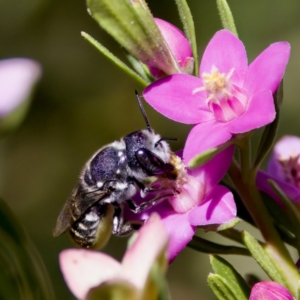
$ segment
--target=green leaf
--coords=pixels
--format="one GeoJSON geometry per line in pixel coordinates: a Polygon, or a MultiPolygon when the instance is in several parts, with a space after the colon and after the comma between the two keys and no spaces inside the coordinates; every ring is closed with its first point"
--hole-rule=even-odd
{"type": "Polygon", "coordinates": [[[208,279],[207,281],[209,286],[213,292],[219,300],[241,300],[235,296],[233,291],[230,288],[226,279],[225,279],[219,275],[215,274],[210,274],[208,275],[208,279]]]}
{"type": "Polygon", "coordinates": [[[244,245],[242,238],[242,232],[234,228],[230,228],[222,231],[219,231],[218,234],[222,236],[232,240],[243,245],[244,245]]]}
{"type": "MultiPolygon", "coordinates": [[[[291,231],[295,234],[297,241],[300,241],[300,216],[299,211],[298,211],[293,203],[273,180],[269,179],[268,181],[270,185],[282,201],[287,209],[289,219],[291,220],[293,230],[291,231]]],[[[298,250],[299,252],[300,250],[300,246],[298,250]]]]}
{"type": "Polygon", "coordinates": [[[138,82],[144,87],[146,87],[150,82],[151,81],[147,81],[127,66],[127,65],[114,55],[106,48],[88,34],[84,32],[81,32],[81,35],[94,46],[107,58],[110,60],[117,66],[134,79],[138,82]]]}
{"type": "Polygon", "coordinates": [[[0,299],[23,299],[30,300],[40,299],[51,300],[55,298],[49,278],[43,263],[36,249],[29,239],[26,233],[20,224],[4,201],[0,199],[0,276],[1,280],[0,299]],[[6,297],[11,294],[9,298],[6,297]],[[19,295],[13,297],[12,295],[19,295]]]}
{"type": "Polygon", "coordinates": [[[194,169],[204,164],[210,160],[214,157],[220,152],[218,148],[216,147],[214,148],[212,148],[198,155],[197,155],[189,161],[188,166],[190,169],[194,169]]]}
{"type": "Polygon", "coordinates": [[[86,299],[89,300],[110,299],[108,300],[138,300],[140,299],[139,294],[139,292],[136,287],[134,287],[131,283],[124,281],[119,280],[115,280],[115,281],[103,284],[97,287],[93,288],[89,291],[87,296],[86,299]]]}
{"type": "Polygon", "coordinates": [[[251,253],[253,257],[261,267],[267,274],[271,279],[285,286],[284,280],[283,279],[280,273],[270,257],[264,249],[253,236],[249,233],[245,231],[244,231],[242,235],[245,246],[248,248],[251,253]]]}
{"type": "Polygon", "coordinates": [[[226,0],[217,0],[217,6],[220,16],[222,24],[224,28],[229,30],[234,34],[237,36],[238,36],[238,34],[235,25],[233,16],[229,6],[226,0]]]}
{"type": "Polygon", "coordinates": [[[228,147],[232,145],[235,141],[233,138],[225,143],[217,147],[212,148],[199,154],[194,157],[189,161],[188,166],[190,169],[194,169],[202,165],[207,162],[213,158],[219,153],[228,147]]]}
{"type": "Polygon", "coordinates": [[[275,227],[279,234],[282,240],[286,243],[296,248],[299,248],[299,242],[295,239],[294,234],[295,234],[295,230],[298,230],[293,224],[292,220],[288,215],[284,213],[283,215],[282,211],[282,207],[272,198],[267,194],[262,192],[261,193],[263,201],[274,220],[275,227]]]}
{"type": "Polygon", "coordinates": [[[224,278],[226,278],[226,282],[227,280],[229,287],[230,285],[230,290],[234,292],[234,294],[238,299],[243,300],[243,299],[247,300],[249,296],[251,291],[250,288],[242,276],[234,269],[232,265],[225,260],[219,256],[216,256],[210,255],[210,262],[214,272],[224,278]]]}
{"type": "Polygon", "coordinates": [[[152,75],[149,70],[149,69],[146,65],[142,63],[133,56],[127,52],[125,53],[126,57],[131,64],[134,70],[146,81],[150,84],[150,83],[154,81],[154,79],[152,75]]]}
{"type": "Polygon", "coordinates": [[[235,218],[231,220],[218,226],[217,229],[217,231],[221,231],[229,229],[237,225],[241,220],[239,218],[235,218]]]}
{"type": "Polygon", "coordinates": [[[274,121],[270,124],[266,126],[261,137],[259,146],[258,146],[255,159],[253,166],[254,169],[259,169],[261,163],[266,155],[273,145],[277,134],[279,124],[280,114],[280,106],[282,102],[283,96],[283,82],[282,80],[277,90],[273,95],[276,113],[276,117],[274,121]]]}
{"type": "Polygon", "coordinates": [[[92,16],[104,30],[105,30],[122,46],[132,55],[141,61],[145,64],[151,63],[151,65],[156,67],[168,74],[179,73],[181,72],[179,65],[157,26],[145,2],[141,0],[87,0],[87,5],[92,16]]]}
{"type": "Polygon", "coordinates": [[[203,253],[216,254],[228,254],[241,255],[250,256],[250,252],[245,248],[234,246],[226,246],[209,241],[197,236],[194,236],[192,240],[188,243],[188,247],[189,247],[195,250],[203,253]]]}
{"type": "Polygon", "coordinates": [[[267,194],[263,192],[261,192],[262,197],[263,201],[271,215],[274,218],[276,226],[281,225],[288,229],[289,231],[293,232],[293,225],[290,218],[285,214],[282,213],[282,207],[271,197],[267,194]]]}
{"type": "Polygon", "coordinates": [[[199,62],[197,48],[197,43],[196,39],[195,28],[193,18],[189,7],[186,1],[187,0],[175,0],[179,13],[181,21],[183,25],[184,31],[191,45],[194,61],[194,75],[199,78],[199,62]]]}

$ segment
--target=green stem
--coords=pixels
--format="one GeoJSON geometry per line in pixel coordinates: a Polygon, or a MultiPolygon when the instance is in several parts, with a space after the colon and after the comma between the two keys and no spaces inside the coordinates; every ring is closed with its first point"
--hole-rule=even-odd
{"type": "Polygon", "coordinates": [[[266,242],[266,246],[265,249],[280,272],[285,282],[286,287],[295,295],[297,282],[300,278],[299,274],[289,253],[273,225],[274,222],[262,201],[260,194],[255,185],[256,172],[249,172],[248,180],[245,182],[242,178],[242,173],[236,161],[233,160],[229,168],[228,173],[236,189],[243,201],[245,205],[264,238],[266,242]]]}
{"type": "Polygon", "coordinates": [[[242,172],[242,178],[243,182],[247,182],[249,174],[249,172],[251,168],[251,143],[250,136],[248,137],[246,137],[238,143],[240,155],[241,168],[242,172]]]}
{"type": "Polygon", "coordinates": [[[218,8],[222,24],[224,28],[229,30],[234,34],[237,36],[238,36],[237,29],[236,29],[232,13],[228,4],[226,0],[217,0],[217,8],[218,8]]]}

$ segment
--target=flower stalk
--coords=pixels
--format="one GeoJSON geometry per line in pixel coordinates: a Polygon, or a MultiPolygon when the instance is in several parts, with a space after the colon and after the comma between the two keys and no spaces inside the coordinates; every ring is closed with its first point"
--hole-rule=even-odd
{"type": "Polygon", "coordinates": [[[291,256],[277,232],[273,224],[274,222],[268,211],[263,203],[259,192],[255,184],[256,172],[250,172],[249,174],[247,183],[244,182],[242,178],[242,172],[236,161],[234,159],[229,168],[228,173],[238,193],[239,194],[252,217],[255,223],[259,229],[265,240],[266,244],[265,250],[270,256],[275,265],[278,269],[284,280],[286,286],[295,296],[297,282],[300,278],[299,273],[295,266],[291,256]]]}

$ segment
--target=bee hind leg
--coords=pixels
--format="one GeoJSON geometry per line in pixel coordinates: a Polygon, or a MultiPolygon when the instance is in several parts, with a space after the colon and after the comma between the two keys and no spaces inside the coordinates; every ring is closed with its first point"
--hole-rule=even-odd
{"type": "Polygon", "coordinates": [[[125,236],[129,235],[140,228],[143,224],[144,222],[143,220],[129,221],[124,221],[123,215],[123,211],[122,207],[118,206],[116,207],[115,208],[115,213],[113,219],[113,226],[112,233],[117,236],[125,236]]]}

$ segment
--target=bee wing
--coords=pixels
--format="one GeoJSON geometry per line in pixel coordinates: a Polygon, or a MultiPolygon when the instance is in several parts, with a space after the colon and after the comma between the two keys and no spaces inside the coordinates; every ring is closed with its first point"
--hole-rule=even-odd
{"type": "Polygon", "coordinates": [[[84,193],[78,184],[74,189],[66,202],[63,207],[58,217],[53,233],[54,237],[56,237],[67,231],[72,224],[79,219],[82,214],[96,203],[100,201],[110,194],[110,192],[106,190],[98,190],[97,192],[90,195],[88,193],[84,193]],[[73,213],[75,212],[71,213],[75,206],[77,212],[78,212],[76,217],[73,213]]]}

